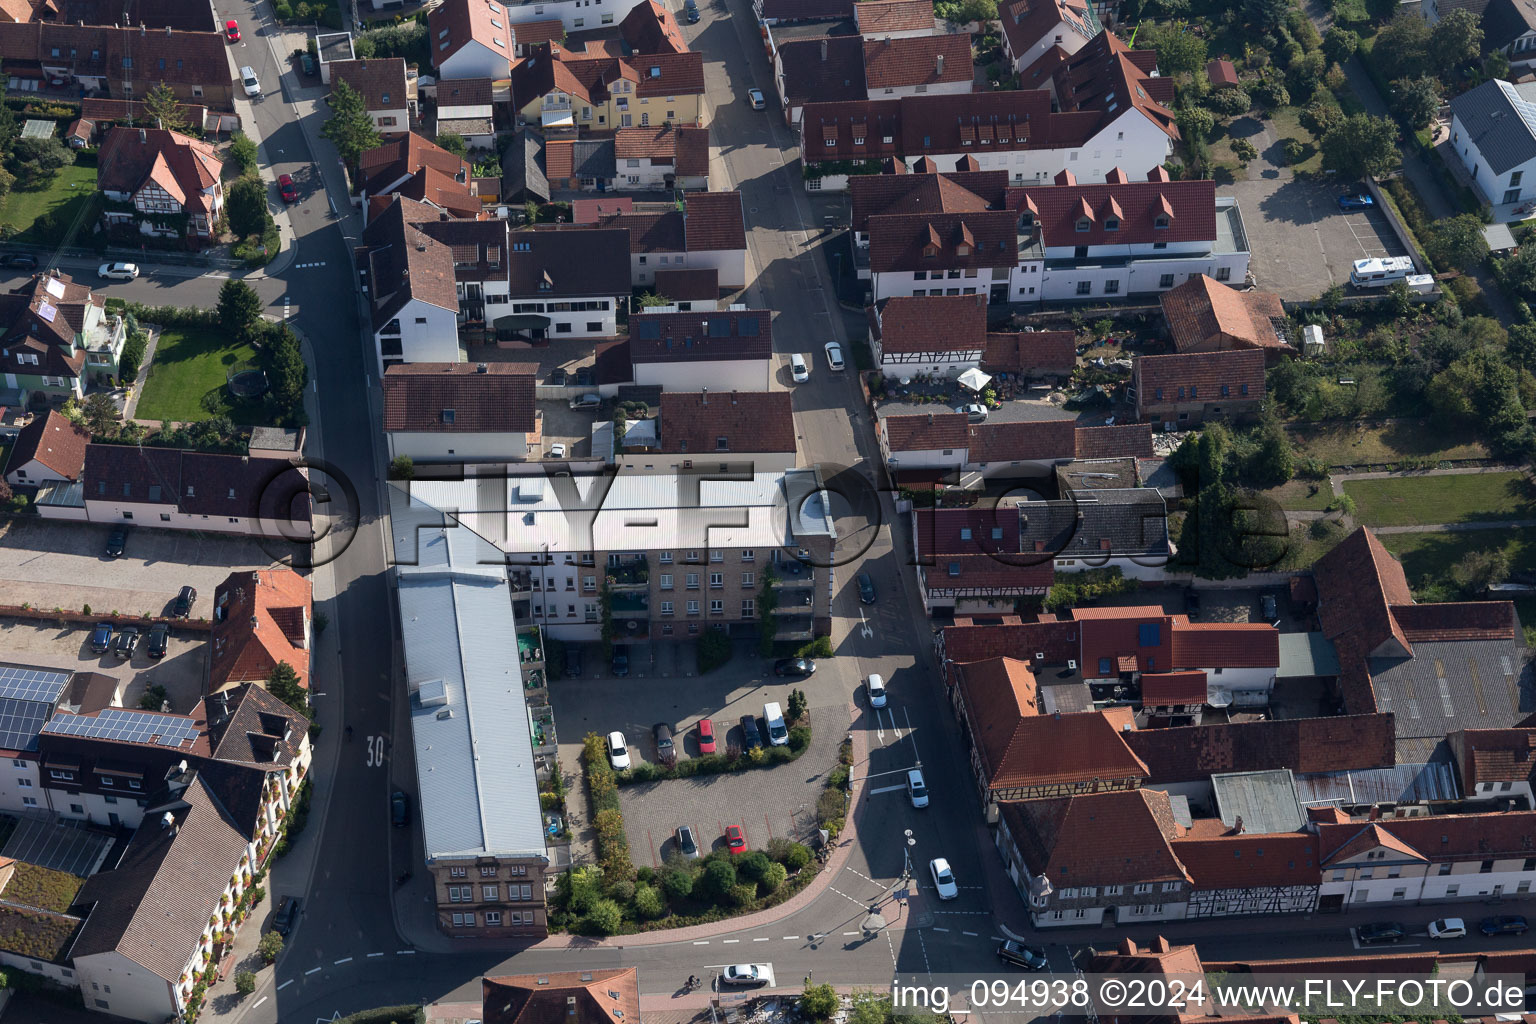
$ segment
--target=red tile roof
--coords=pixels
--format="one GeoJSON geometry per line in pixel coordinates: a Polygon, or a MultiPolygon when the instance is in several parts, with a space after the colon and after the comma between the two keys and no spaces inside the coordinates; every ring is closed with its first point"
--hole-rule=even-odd
{"type": "Polygon", "coordinates": [[[796,452],[796,437],[789,391],[692,393],[667,391],[662,394],[658,415],[659,451],[666,453],[708,454],[721,452],[792,453],[796,452]]]}
{"type": "Polygon", "coordinates": [[[688,45],[672,13],[665,7],[653,0],[640,0],[620,22],[619,33],[635,54],[679,53],[688,52],[688,45]]]}
{"type": "Polygon", "coordinates": [[[1027,376],[1048,375],[1069,375],[1076,367],[1075,335],[1072,330],[1026,332],[988,333],[981,365],[990,373],[1004,372],[1027,376]]]}
{"type": "Polygon", "coordinates": [[[975,213],[1006,210],[1007,171],[985,171],[931,174],[885,175],[863,175],[850,178],[851,224],[854,231],[870,230],[869,218],[879,215],[956,213],[975,213]]]}
{"type": "Polygon", "coordinates": [[[1178,667],[1173,663],[1170,634],[1173,620],[1158,606],[1109,608],[1073,608],[1072,615],[1082,628],[1081,668],[1085,676],[1097,678],[1115,675],[1123,671],[1155,672],[1178,667]],[[1119,666],[1122,658],[1134,659],[1129,668],[1119,666]]]}
{"type": "Polygon", "coordinates": [[[1060,110],[1095,111],[1101,115],[1101,126],[1108,124],[1123,113],[1128,103],[1174,139],[1180,137],[1169,105],[1172,101],[1172,78],[1151,78],[1149,72],[1155,69],[1155,52],[1148,50],[1134,51],[1106,29],[1055,69],[1053,81],[1060,110]]]}
{"type": "Polygon", "coordinates": [[[1023,461],[1056,461],[1073,459],[1075,452],[1075,421],[1071,419],[1033,420],[979,424],[969,427],[969,463],[985,463],[1023,461]]]}
{"type": "Polygon", "coordinates": [[[557,43],[566,35],[563,20],[557,18],[516,23],[511,28],[514,44],[518,48],[542,44],[557,43]]]}
{"type": "Polygon", "coordinates": [[[1394,719],[1389,713],[1306,719],[1290,719],[1237,723],[1213,723],[1194,726],[1138,730],[1125,736],[1126,741],[1148,766],[1148,781],[1153,784],[1207,780],[1212,774],[1287,768],[1300,775],[1392,766],[1396,763],[1394,719]]]}
{"type": "Polygon", "coordinates": [[[280,662],[287,662],[296,672],[300,685],[308,689],[310,664],[309,637],[312,601],[310,581],[288,568],[234,572],[215,589],[210,658],[210,692],[241,682],[263,682],[280,662]]]}
{"type": "Polygon", "coordinates": [[[886,447],[891,452],[961,449],[966,448],[968,423],[966,415],[946,412],[882,417],[878,424],[886,439],[886,447]]]}
{"type": "Polygon", "coordinates": [[[993,555],[944,556],[942,566],[925,569],[925,580],[928,590],[935,593],[966,591],[994,592],[1000,594],[1019,592],[1045,594],[1054,583],[1054,561],[1048,558],[1032,561],[1028,555],[1016,555],[1005,560],[993,555]]]}
{"type": "Polygon", "coordinates": [[[701,315],[698,311],[679,312],[639,313],[630,316],[630,359],[635,363],[688,362],[730,360],[767,360],[772,354],[772,314],[765,310],[718,310],[701,315]]]}
{"type": "Polygon", "coordinates": [[[1318,825],[1319,848],[1323,864],[1333,863],[1378,844],[1385,845],[1407,857],[1435,862],[1478,860],[1503,857],[1528,858],[1536,848],[1536,811],[1511,811],[1494,813],[1436,815],[1422,818],[1394,818],[1377,821],[1318,825]]]}
{"type": "Polygon", "coordinates": [[[837,20],[853,16],[854,0],[761,0],[761,15],[765,20],[791,22],[796,21],[837,20]]]}
{"type": "Polygon", "coordinates": [[[150,182],[163,189],[189,212],[199,212],[211,217],[213,196],[206,193],[220,182],[223,163],[212,144],[169,130],[114,127],[105,134],[98,153],[98,189],[136,194],[150,182]]]}
{"type": "Polygon", "coordinates": [[[1001,804],[1001,821],[1011,834],[1030,875],[1046,875],[1057,888],[1148,883],[1191,880],[1170,842],[1181,834],[1165,791],[1138,789],[1053,799],[1005,802],[1001,804]]]}
{"type": "Polygon", "coordinates": [[[619,213],[633,213],[633,197],[606,196],[596,199],[573,199],[572,224],[594,224],[604,217],[619,213]]]}
{"type": "Polygon", "coordinates": [[[571,177],[574,165],[574,153],[575,139],[548,139],[545,145],[546,176],[551,179],[567,179],[571,177]]]}
{"type": "Polygon", "coordinates": [[[488,976],[483,978],[481,1016],[486,1024],[634,1024],[641,1018],[637,968],[629,967],[577,972],[573,971],[510,976],[488,976]]]}
{"type": "Polygon", "coordinates": [[[632,55],[625,60],[639,78],[636,93],[640,98],[682,95],[702,95],[705,90],[703,54],[696,52],[632,55]]]}
{"type": "Polygon", "coordinates": [[[934,10],[930,0],[866,0],[854,4],[853,14],[860,34],[871,38],[886,33],[923,31],[932,33],[935,28],[934,10]]]}
{"type": "Polygon", "coordinates": [[[1205,68],[1208,80],[1212,86],[1218,87],[1239,85],[1239,79],[1234,64],[1230,61],[1218,58],[1208,62],[1205,68]]]}
{"type": "Polygon", "coordinates": [[[1506,600],[1480,602],[1442,603],[1419,605],[1391,605],[1391,614],[1410,643],[1442,641],[1513,639],[1516,635],[1517,620],[1514,605],[1506,600]]]}
{"type": "Polygon", "coordinates": [[[361,154],[359,164],[363,179],[363,189],[370,197],[397,193],[419,201],[429,200],[436,205],[444,206],[463,215],[473,215],[479,212],[481,205],[478,197],[471,194],[470,180],[472,168],[462,159],[416,133],[405,133],[361,154]]]}
{"type": "Polygon", "coordinates": [[[997,625],[955,625],[942,629],[941,640],[945,661],[960,664],[1003,656],[1027,659],[1039,665],[1060,666],[1079,656],[1078,624],[1070,620],[997,625]],[[1043,654],[1042,658],[1036,659],[1035,654],[1043,654]]]}
{"type": "Polygon", "coordinates": [[[1086,3],[1081,0],[1016,0],[999,5],[999,16],[1010,53],[1017,59],[1064,22],[1085,41],[1092,39],[1093,31],[1086,3]]]}
{"type": "Polygon", "coordinates": [[[1478,784],[1519,781],[1529,782],[1536,767],[1536,731],[1529,728],[1464,730],[1450,735],[1448,740],[1456,756],[1466,795],[1474,793],[1478,784]]]}
{"type": "Polygon", "coordinates": [[[1279,631],[1267,623],[1192,623],[1175,621],[1172,630],[1172,667],[1181,668],[1278,668],[1280,662],[1279,647],[1279,631]]]}
{"type": "Polygon", "coordinates": [[[7,64],[57,64],[61,58],[50,57],[56,47],[61,54],[72,54],[68,64],[75,75],[121,81],[125,70],[131,71],[134,81],[170,84],[183,96],[195,86],[219,91],[209,93],[210,100],[232,86],[229,47],[222,32],[173,30],[145,31],[135,24],[128,27],[81,25],[72,20],[56,22],[0,23],[0,59],[7,64]]]}
{"type": "Polygon", "coordinates": [[[328,63],[331,87],[334,92],[337,81],[344,81],[362,96],[366,110],[374,112],[408,107],[406,65],[403,57],[334,61],[328,63]]]}
{"type": "Polygon", "coordinates": [[[934,86],[972,81],[974,74],[971,58],[970,36],[957,34],[945,34],[885,39],[872,39],[867,36],[863,39],[865,79],[868,91],[919,86],[934,86]]]}
{"type": "MultiPolygon", "coordinates": [[[[1147,778],[1147,766],[1128,747],[1121,730],[1134,731],[1134,720],[1128,707],[1113,710],[1047,715],[1025,715],[999,724],[999,731],[1006,734],[1006,743],[1000,741],[983,762],[990,788],[1014,788],[1028,786],[1147,778]]],[[[970,718],[974,725],[979,716],[973,713],[970,718]]]]}
{"type": "Polygon", "coordinates": [[[1151,458],[1154,454],[1150,422],[1093,427],[1078,427],[1076,434],[1076,458],[1081,459],[1101,459],[1122,457],[1151,458]]]}
{"type": "Polygon", "coordinates": [[[638,159],[673,162],[676,174],[688,176],[707,175],[709,159],[709,129],[690,126],[676,127],[653,127],[621,128],[615,134],[614,156],[617,160],[638,159]]]}
{"type": "Polygon", "coordinates": [[[690,192],[684,198],[684,220],[685,238],[688,252],[744,250],[746,246],[744,212],[740,193],[736,191],[690,192]]]}
{"type": "Polygon", "coordinates": [[[654,275],[654,287],[657,294],[673,301],[694,301],[703,300],[713,303],[718,301],[720,291],[718,283],[718,271],[713,268],[693,269],[657,269],[654,275]]]}
{"type": "Polygon", "coordinates": [[[870,268],[877,273],[917,270],[932,267],[976,269],[1013,266],[1017,264],[1015,216],[1006,210],[978,213],[908,214],[883,215],[870,218],[870,268]]]}
{"type": "Polygon", "coordinates": [[[522,26],[512,26],[511,32],[506,28],[507,19],[504,13],[497,15],[490,0],[446,0],[429,14],[428,28],[433,45],[431,60],[439,66],[472,40],[479,42],[494,53],[510,58],[512,54],[513,31],[522,26]]]}
{"type": "Polygon", "coordinates": [[[791,107],[803,104],[811,100],[828,101],[865,98],[866,90],[863,41],[860,36],[850,35],[788,40],[778,47],[778,59],[782,69],[787,99],[791,107]]]}
{"type": "Polygon", "coordinates": [[[35,460],[59,476],[71,480],[81,480],[86,449],[90,439],[89,431],[73,423],[59,412],[51,410],[37,416],[20,431],[12,447],[6,467],[7,471],[20,468],[35,460]]]}
{"type": "Polygon", "coordinates": [[[1225,400],[1261,401],[1265,394],[1265,361],[1263,352],[1251,349],[1138,357],[1135,362],[1135,374],[1138,390],[1138,404],[1143,408],[1188,401],[1219,403],[1225,400]]]}
{"type": "Polygon", "coordinates": [[[987,317],[985,295],[955,296],[892,297],[879,312],[881,348],[888,353],[944,352],[980,350],[984,342],[987,317]]]}
{"type": "Polygon", "coordinates": [[[1394,605],[1412,605],[1412,596],[1401,565],[1384,548],[1369,529],[1362,526],[1315,562],[1313,571],[1319,595],[1318,618],[1325,636],[1334,643],[1341,667],[1340,684],[1346,708],[1353,713],[1370,713],[1377,708],[1366,659],[1383,649],[1399,656],[1412,656],[1412,645],[1392,611],[1394,605]]]}
{"type": "Polygon", "coordinates": [[[384,403],[383,426],[386,431],[449,433],[526,433],[536,430],[534,395],[538,364],[496,363],[407,363],[387,367],[382,383],[384,403]]]}
{"type": "Polygon", "coordinates": [[[1175,349],[1179,352],[1206,351],[1235,348],[1263,348],[1293,350],[1276,333],[1272,318],[1284,319],[1285,312],[1278,296],[1262,291],[1240,292],[1201,274],[1162,294],[1160,301],[1175,349]]]}
{"type": "Polygon", "coordinates": [[[1149,673],[1141,676],[1142,702],[1144,706],[1159,706],[1201,704],[1206,703],[1208,694],[1207,675],[1204,671],[1185,671],[1181,672],[1149,673]]]}
{"type": "Polygon", "coordinates": [[[1020,720],[1040,714],[1036,677],[1028,662],[1010,657],[998,657],[971,663],[957,669],[955,679],[968,713],[978,751],[989,777],[1007,761],[1020,720]]]}
{"type": "Polygon", "coordinates": [[[1161,181],[1128,181],[1121,183],[1069,184],[1059,176],[1056,184],[1050,186],[1010,188],[1007,203],[1022,216],[1032,215],[1045,246],[1168,243],[1216,240],[1215,182],[1209,180],[1161,181]],[[1086,218],[1088,228],[1084,232],[1077,229],[1086,218]],[[1167,227],[1157,227],[1159,217],[1164,217],[1167,227]]]}
{"type": "Polygon", "coordinates": [[[1260,888],[1276,886],[1317,886],[1321,881],[1321,870],[1316,837],[1307,833],[1273,834],[1245,834],[1209,839],[1179,839],[1172,842],[1173,851],[1188,871],[1194,891],[1260,888]]]}

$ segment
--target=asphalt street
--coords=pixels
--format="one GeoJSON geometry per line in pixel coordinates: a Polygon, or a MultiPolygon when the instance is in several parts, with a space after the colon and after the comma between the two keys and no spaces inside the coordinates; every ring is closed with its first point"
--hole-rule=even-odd
{"type": "MultiPolygon", "coordinates": [[[[356,486],[356,537],[315,574],[317,596],[336,595],[315,678],[322,734],[316,772],[323,778],[302,850],[278,865],[269,886],[275,894],[302,894],[306,909],[278,966],[230,1016],[255,1024],[309,1020],[395,1002],[477,998],[481,974],[636,965],[644,994],[676,994],[687,976],[738,961],[771,963],[781,984],[794,988],[814,968],[816,981],[882,986],[893,973],[996,973],[994,911],[981,884],[986,847],[969,766],[931,659],[931,640],[888,495],[875,495],[874,444],[852,372],[831,373],[820,349],[863,320],[838,307],[822,246],[821,207],[802,188],[794,137],[773,112],[752,112],[743,99],[749,86],[773,95],[770,71],[746,0],[703,6],[701,23],[683,29],[705,56],[715,146],[714,187],[742,190],[755,282],[747,291],[751,304],[776,310],[777,387],[788,387],[788,352],[810,353],[812,380],[795,388],[793,404],[802,460],[831,466],[841,537],[833,575],[836,659],[815,678],[813,705],[848,708],[850,728],[869,730],[869,757],[854,768],[864,802],[857,848],[826,891],[809,906],[766,927],[680,943],[528,950],[517,955],[418,952],[399,937],[391,907],[394,876],[414,862],[410,837],[386,824],[390,772],[408,778],[408,764],[392,764],[398,727],[398,655],[379,513],[382,462],[376,387],[361,328],[349,253],[361,226],[344,203],[345,188],[333,148],[318,140],[317,87],[290,74],[266,7],[246,0],[219,0],[218,16],[239,19],[244,35],[232,63],[255,67],[268,93],[252,107],[269,177],[288,172],[300,186],[301,200],[291,211],[295,257],[274,275],[250,278],[272,316],[289,316],[310,343],[322,460],[356,486]],[[926,865],[938,855],[949,859],[961,886],[959,899],[939,904],[926,865]],[[920,764],[932,792],[928,809],[913,809],[901,786],[904,771],[920,764]],[[873,671],[887,679],[891,704],[877,713],[868,707],[862,682],[873,671]],[[881,600],[861,607],[852,577],[862,569],[872,574],[881,600]],[[893,925],[871,940],[858,930],[872,903],[893,925]],[[909,888],[911,902],[897,908],[891,893],[909,888]],[[329,193],[347,216],[334,217],[329,193]]],[[[1213,958],[1274,956],[1283,935],[1288,956],[1342,954],[1355,948],[1342,918],[1239,920],[1035,934],[1062,971],[1089,941],[1103,948],[1128,934],[1143,941],[1162,931],[1213,958]]],[[[213,306],[224,275],[149,266],[134,283],[99,283],[86,260],[60,262],[104,293],[150,303],[213,306]]],[[[1473,907],[1402,908],[1394,916],[1413,925],[1458,912],[1471,919],[1493,910],[1473,907]]],[[[1470,949],[1501,947],[1476,935],[1458,944],[1470,949]]]]}

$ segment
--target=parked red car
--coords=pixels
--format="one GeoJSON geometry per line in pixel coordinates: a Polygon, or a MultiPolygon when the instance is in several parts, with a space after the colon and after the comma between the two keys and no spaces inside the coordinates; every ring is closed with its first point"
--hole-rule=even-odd
{"type": "Polygon", "coordinates": [[[280,175],[278,179],[279,191],[284,202],[289,203],[295,202],[297,198],[296,188],[292,180],[291,176],[285,173],[280,175]]]}
{"type": "Polygon", "coordinates": [[[701,754],[716,754],[716,742],[714,734],[712,721],[707,718],[698,722],[698,746],[701,754]]]}
{"type": "Polygon", "coordinates": [[[730,854],[735,855],[743,854],[748,848],[742,830],[739,826],[733,825],[725,828],[725,836],[726,844],[730,854]]]}
{"type": "Polygon", "coordinates": [[[240,41],[241,36],[240,31],[236,20],[231,19],[226,22],[225,28],[228,41],[232,43],[240,41]]]}

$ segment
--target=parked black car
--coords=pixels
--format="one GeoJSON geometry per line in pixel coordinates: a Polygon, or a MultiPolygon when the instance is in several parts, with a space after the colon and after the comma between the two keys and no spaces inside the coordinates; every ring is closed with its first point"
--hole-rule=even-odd
{"type": "Polygon", "coordinates": [[[190,586],[182,586],[173,605],[172,613],[175,618],[188,618],[197,598],[197,590],[190,586]]]}
{"type": "Polygon", "coordinates": [[[676,760],[675,746],[670,725],[666,723],[659,723],[653,728],[658,760],[664,764],[673,764],[676,760]]]}
{"type": "Polygon", "coordinates": [[[996,952],[999,958],[1005,962],[1033,971],[1045,970],[1049,968],[1049,963],[1044,951],[1013,940],[1005,940],[998,945],[996,952]]]}
{"type": "Polygon", "coordinates": [[[627,677],[630,671],[629,658],[628,654],[620,650],[616,650],[612,657],[611,668],[612,675],[616,677],[627,677]]]}
{"type": "Polygon", "coordinates": [[[1360,925],[1357,929],[1357,938],[1360,945],[1390,944],[1399,942],[1406,937],[1406,929],[1402,924],[1395,922],[1379,922],[1360,925]]]}
{"type": "Polygon", "coordinates": [[[876,601],[876,592],[872,579],[867,572],[859,572],[856,577],[861,603],[867,605],[873,605],[876,601]]]}
{"type": "Polygon", "coordinates": [[[164,623],[156,623],[149,630],[146,648],[146,652],[150,658],[158,659],[164,657],[168,648],[169,626],[164,623]]]}
{"type": "Polygon", "coordinates": [[[1479,929],[1485,936],[1508,935],[1525,935],[1529,930],[1529,925],[1525,917],[1518,915],[1506,915],[1486,918],[1479,923],[1479,929]]]}
{"type": "Polygon", "coordinates": [[[802,658],[779,659],[774,665],[773,671],[776,676],[799,678],[809,677],[815,673],[816,667],[814,660],[802,658]]]}
{"type": "Polygon", "coordinates": [[[91,647],[94,653],[99,655],[104,654],[111,648],[114,628],[110,622],[101,622],[94,627],[91,638],[91,647]]]}
{"type": "Polygon", "coordinates": [[[127,526],[118,525],[113,528],[106,545],[106,554],[108,558],[118,558],[124,554],[126,545],[127,526]]]}
{"type": "Polygon", "coordinates": [[[742,716],[741,723],[743,731],[743,744],[745,750],[750,750],[764,746],[754,715],[742,716]]]}
{"type": "Polygon", "coordinates": [[[19,253],[10,253],[0,258],[0,266],[21,269],[36,269],[39,264],[37,257],[31,254],[19,253]]]}
{"type": "Polygon", "coordinates": [[[272,922],[272,929],[286,939],[296,922],[301,902],[298,897],[290,896],[284,896],[280,900],[272,922]]]}
{"type": "Polygon", "coordinates": [[[582,673],[582,660],[580,647],[572,645],[565,648],[565,675],[570,678],[579,678],[582,673]]]}
{"type": "Polygon", "coordinates": [[[141,638],[138,628],[133,626],[127,626],[119,630],[113,644],[113,650],[116,657],[124,659],[131,659],[136,651],[141,638]]]}
{"type": "Polygon", "coordinates": [[[1187,588],[1184,592],[1186,615],[1191,619],[1198,619],[1200,612],[1200,594],[1195,588],[1187,588]]]}
{"type": "Polygon", "coordinates": [[[403,828],[408,826],[410,821],[410,801],[408,795],[399,790],[394,790],[391,796],[391,823],[394,828],[403,828]]]}

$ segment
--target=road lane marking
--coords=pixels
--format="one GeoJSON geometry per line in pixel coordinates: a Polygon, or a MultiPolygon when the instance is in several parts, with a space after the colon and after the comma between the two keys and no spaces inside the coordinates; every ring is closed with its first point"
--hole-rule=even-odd
{"type": "Polygon", "coordinates": [[[995,941],[1000,942],[1005,941],[999,936],[994,935],[990,937],[991,941],[995,941]]]}
{"type": "Polygon", "coordinates": [[[352,961],[353,957],[348,957],[344,958],[334,961],[334,965],[341,965],[352,961]]]}
{"type": "Polygon", "coordinates": [[[871,795],[899,791],[904,790],[907,786],[900,784],[867,790],[866,792],[871,795]]]}
{"type": "Polygon", "coordinates": [[[408,949],[404,950],[397,950],[396,955],[415,955],[416,950],[412,949],[408,949]]]}
{"type": "Polygon", "coordinates": [[[253,1004],[253,1008],[258,1007],[268,1000],[268,996],[263,996],[253,1004]]]}
{"type": "Polygon", "coordinates": [[[970,937],[978,937],[979,933],[968,931],[962,931],[962,935],[970,937]]]}
{"type": "Polygon", "coordinates": [[[781,940],[788,941],[796,941],[800,939],[800,936],[796,935],[791,935],[787,936],[783,936],[781,940]]]}
{"type": "Polygon", "coordinates": [[[950,928],[937,927],[936,925],[933,930],[946,933],[950,932],[950,928]]]}
{"type": "Polygon", "coordinates": [[[731,944],[738,943],[741,941],[738,939],[728,939],[722,940],[724,944],[731,944]]]}
{"type": "Polygon", "coordinates": [[[316,967],[305,972],[305,976],[308,976],[318,972],[324,968],[321,967],[316,967]]]}
{"type": "Polygon", "coordinates": [[[385,955],[383,952],[375,952],[367,954],[367,958],[374,958],[381,957],[385,955]]]}
{"type": "Polygon", "coordinates": [[[844,936],[854,936],[860,933],[856,931],[846,931],[841,934],[844,936]]]}
{"type": "Polygon", "coordinates": [[[752,939],[755,942],[763,942],[770,941],[770,937],[760,937],[752,939]]]}
{"type": "Polygon", "coordinates": [[[276,987],[276,991],[280,991],[284,988],[293,983],[293,978],[283,982],[276,987]]]}
{"type": "Polygon", "coordinates": [[[700,945],[705,945],[709,944],[709,940],[695,940],[692,944],[697,946],[700,945]]]}

